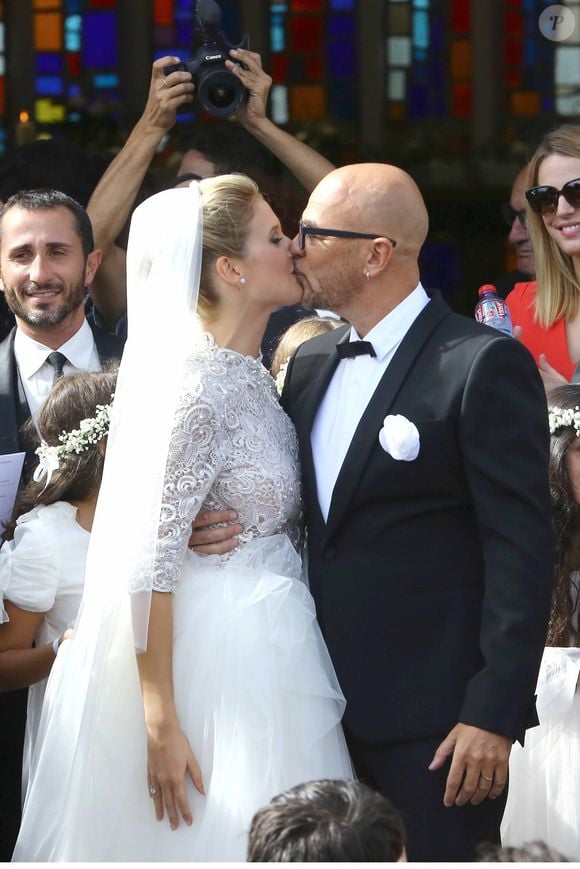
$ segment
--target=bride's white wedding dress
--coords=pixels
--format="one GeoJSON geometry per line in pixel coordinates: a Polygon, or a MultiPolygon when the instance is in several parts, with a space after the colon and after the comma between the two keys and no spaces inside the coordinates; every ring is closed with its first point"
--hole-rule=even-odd
{"type": "MultiPolygon", "coordinates": [[[[143,571],[154,569],[154,590],[173,592],[174,632],[173,675],[178,716],[202,771],[206,795],[199,795],[188,780],[187,788],[195,822],[171,832],[167,819],[156,823],[147,785],[146,731],[133,642],[128,593],[97,638],[102,650],[88,666],[74,639],[62,645],[49,682],[15,858],[20,861],[162,861],[245,860],[248,827],[254,812],[278,793],[301,782],[321,778],[348,778],[353,775],[340,724],[344,702],[315,618],[313,601],[300,576],[299,540],[300,500],[298,451],[293,427],[280,407],[273,381],[259,361],[216,346],[208,335],[189,360],[172,434],[162,499],[162,516],[155,565],[143,565],[143,571]],[[219,509],[234,507],[244,528],[238,549],[224,556],[198,557],[187,549],[192,520],[200,509],[219,509]],[[87,701],[79,706],[66,701],[77,691],[86,692],[87,701]]],[[[131,499],[119,479],[119,498],[131,499]]]]}

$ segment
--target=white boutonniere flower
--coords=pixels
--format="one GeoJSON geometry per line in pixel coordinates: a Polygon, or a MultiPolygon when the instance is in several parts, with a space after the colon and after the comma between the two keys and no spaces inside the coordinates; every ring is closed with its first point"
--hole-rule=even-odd
{"type": "Polygon", "coordinates": [[[278,373],[275,379],[275,383],[278,394],[281,396],[284,386],[285,379],[290,358],[288,357],[285,362],[281,365],[278,373]]]}
{"type": "Polygon", "coordinates": [[[396,460],[411,461],[416,459],[420,450],[420,438],[417,426],[405,417],[397,414],[385,417],[383,426],[379,433],[379,442],[382,448],[396,460]]]}

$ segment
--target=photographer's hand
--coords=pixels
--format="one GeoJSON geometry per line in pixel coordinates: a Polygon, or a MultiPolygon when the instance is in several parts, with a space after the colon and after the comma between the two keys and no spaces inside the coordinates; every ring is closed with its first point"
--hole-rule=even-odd
{"type": "Polygon", "coordinates": [[[148,98],[140,123],[149,128],[164,133],[170,130],[175,124],[177,110],[182,106],[192,102],[193,98],[194,87],[190,72],[176,71],[165,76],[165,68],[179,62],[179,58],[166,56],[155,61],[152,66],[152,74],[148,98]]]}
{"type": "Polygon", "coordinates": [[[307,145],[273,123],[266,115],[267,101],[272,79],[262,68],[261,56],[257,53],[242,49],[231,49],[230,54],[238,63],[228,60],[224,61],[227,67],[242,83],[248,92],[248,99],[237,115],[238,119],[251,134],[281,160],[310,193],[323,177],[335,168],[327,159],[307,145]],[[246,68],[240,66],[240,62],[244,64],[246,68]]]}
{"type": "Polygon", "coordinates": [[[251,132],[253,124],[258,124],[266,118],[266,108],[268,96],[272,83],[272,79],[262,68],[261,56],[257,53],[241,49],[231,49],[230,54],[238,63],[229,60],[225,61],[226,68],[238,77],[248,92],[248,100],[237,114],[238,119],[251,132]],[[239,65],[241,61],[247,69],[239,65]]]}

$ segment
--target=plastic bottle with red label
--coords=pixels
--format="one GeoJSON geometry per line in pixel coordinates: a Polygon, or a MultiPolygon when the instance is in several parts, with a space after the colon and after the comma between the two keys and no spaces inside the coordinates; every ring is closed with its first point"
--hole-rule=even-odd
{"type": "Polygon", "coordinates": [[[498,295],[495,287],[490,284],[485,284],[479,288],[479,300],[475,308],[475,318],[478,322],[496,329],[501,332],[513,338],[513,327],[509,310],[504,300],[498,295]]]}

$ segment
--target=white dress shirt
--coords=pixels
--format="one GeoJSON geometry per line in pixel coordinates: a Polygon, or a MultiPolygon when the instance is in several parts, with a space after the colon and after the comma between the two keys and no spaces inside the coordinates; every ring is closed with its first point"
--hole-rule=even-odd
{"type": "MultiPolygon", "coordinates": [[[[351,442],[364,412],[396,351],[411,325],[430,300],[420,282],[416,289],[392,311],[373,327],[364,338],[372,343],[376,356],[363,355],[341,360],[336,369],[316,414],[311,435],[311,439],[319,502],[323,517],[327,521],[334,487],[351,442]]],[[[352,326],[349,341],[358,341],[360,337],[352,326]]]]}
{"type": "MultiPolygon", "coordinates": [[[[32,414],[36,413],[50,392],[54,378],[54,368],[46,360],[52,349],[31,338],[18,328],[15,335],[14,350],[16,363],[22,382],[25,394],[32,414]]],[[[67,361],[63,367],[63,373],[67,374],[79,371],[101,371],[101,366],[92,331],[85,319],[82,326],[71,338],[57,349],[66,356],[67,361]]]]}

